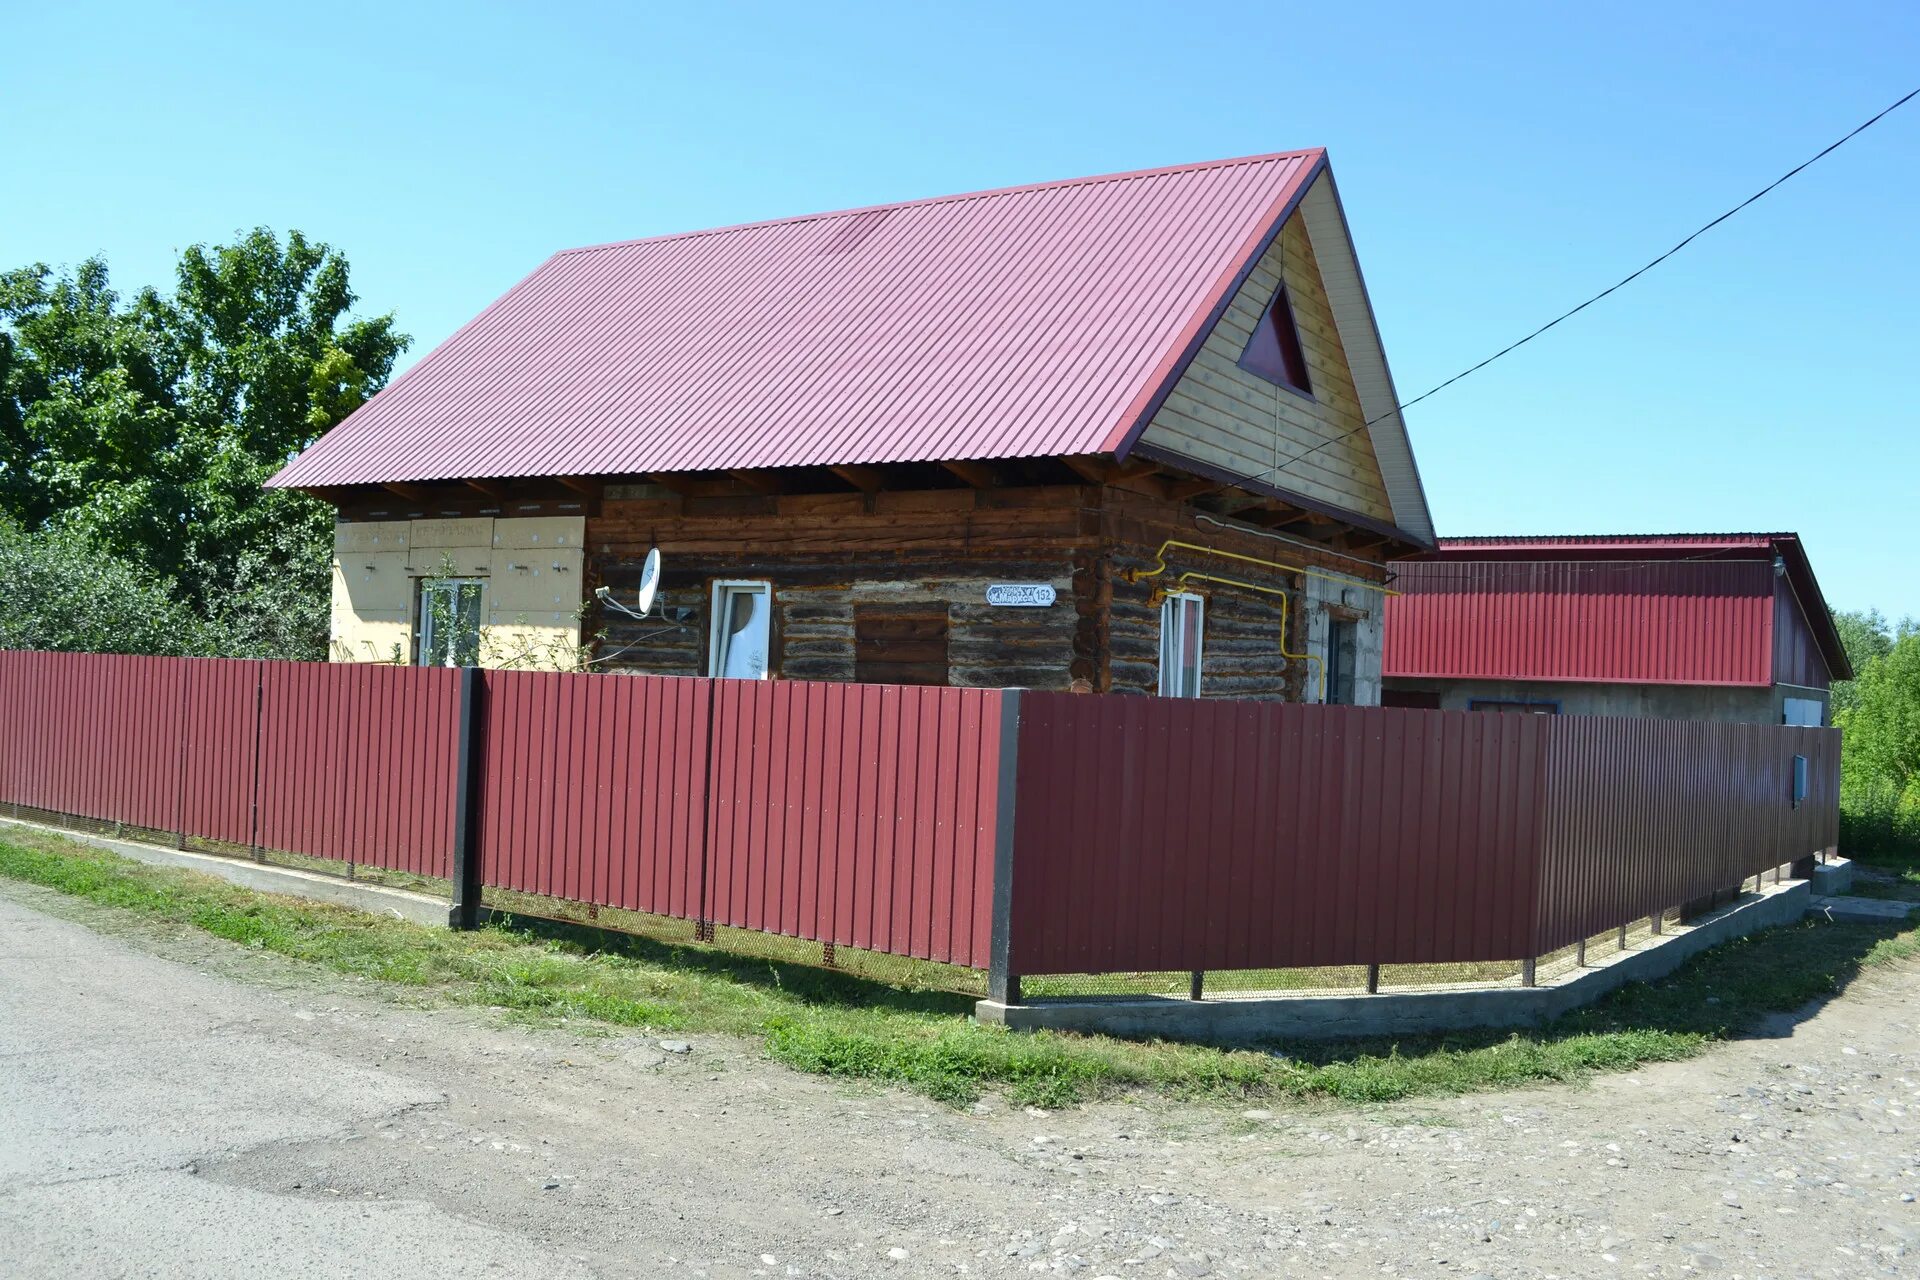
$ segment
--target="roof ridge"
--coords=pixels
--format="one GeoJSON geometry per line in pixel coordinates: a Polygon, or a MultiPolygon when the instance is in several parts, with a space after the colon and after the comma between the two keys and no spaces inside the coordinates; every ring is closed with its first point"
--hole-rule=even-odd
{"type": "Polygon", "coordinates": [[[1788,531],[1755,531],[1634,533],[1614,534],[1560,534],[1452,535],[1438,539],[1441,545],[1452,543],[1527,542],[1555,543],[1578,542],[1594,543],[1617,542],[1641,542],[1686,539],[1696,540],[1775,539],[1797,538],[1798,534],[1788,531]]]}
{"type": "Polygon", "coordinates": [[[557,251],[550,256],[558,258],[649,244],[701,238],[772,227],[850,217],[870,213],[1007,196],[1045,190],[1101,184],[1315,156],[1325,153],[1324,146],[1101,174],[889,202],[705,228],[578,246],[557,251]]]}

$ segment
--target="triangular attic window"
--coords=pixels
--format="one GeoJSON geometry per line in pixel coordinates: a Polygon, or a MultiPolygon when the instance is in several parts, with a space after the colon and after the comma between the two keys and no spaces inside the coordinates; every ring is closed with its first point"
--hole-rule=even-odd
{"type": "Polygon", "coordinates": [[[1239,361],[1240,367],[1264,379],[1308,395],[1312,394],[1304,352],[1286,288],[1283,283],[1262,318],[1239,361]]]}

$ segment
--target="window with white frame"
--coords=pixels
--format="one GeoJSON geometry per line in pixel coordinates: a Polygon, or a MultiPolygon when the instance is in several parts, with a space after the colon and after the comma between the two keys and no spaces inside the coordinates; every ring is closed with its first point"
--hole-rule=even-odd
{"type": "Polygon", "coordinates": [[[724,580],[713,584],[708,674],[716,677],[765,680],[771,673],[770,652],[771,636],[771,583],[766,581],[724,580]]]}
{"type": "Polygon", "coordinates": [[[471,578],[422,579],[420,586],[417,665],[457,667],[477,664],[482,616],[483,580],[471,578]]]}
{"type": "Polygon", "coordinates": [[[1159,694],[1169,697],[1195,698],[1200,695],[1204,617],[1204,599],[1196,594],[1170,593],[1163,597],[1161,619],[1159,694]]]}

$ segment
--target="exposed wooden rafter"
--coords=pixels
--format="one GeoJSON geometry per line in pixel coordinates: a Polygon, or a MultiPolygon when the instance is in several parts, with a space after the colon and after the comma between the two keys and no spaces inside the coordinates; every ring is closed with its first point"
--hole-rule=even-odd
{"type": "Polygon", "coordinates": [[[649,473],[645,478],[647,482],[668,490],[676,495],[685,496],[692,492],[693,485],[685,476],[674,473],[649,473]]]}
{"type": "Polygon", "coordinates": [[[604,483],[601,478],[589,476],[559,476],[554,477],[560,485],[574,492],[595,500],[601,496],[604,483]]]}
{"type": "Polygon", "coordinates": [[[1062,456],[1059,461],[1087,481],[1094,484],[1102,484],[1113,478],[1116,469],[1110,459],[1087,456],[1062,456]]]}
{"type": "Polygon", "coordinates": [[[828,465],[827,470],[854,488],[865,493],[880,492],[886,485],[886,477],[880,469],[872,466],[853,464],[828,465]]]}
{"type": "Polygon", "coordinates": [[[1220,489],[1221,485],[1217,482],[1203,479],[1175,481],[1168,487],[1168,496],[1175,501],[1183,501],[1220,489]]]}
{"type": "Polygon", "coordinates": [[[416,484],[401,482],[383,482],[380,487],[409,501],[420,502],[430,501],[432,495],[431,490],[416,484]]]}
{"type": "Polygon", "coordinates": [[[464,481],[465,484],[484,495],[495,500],[505,500],[508,491],[505,482],[498,480],[469,478],[464,481]]]}
{"type": "Polygon", "coordinates": [[[989,465],[981,462],[964,460],[942,460],[940,465],[972,487],[982,489],[995,487],[999,480],[997,472],[989,465]]]}
{"type": "Polygon", "coordinates": [[[765,495],[775,495],[785,491],[786,485],[777,473],[758,469],[740,468],[727,470],[726,474],[754,492],[765,495]]]}

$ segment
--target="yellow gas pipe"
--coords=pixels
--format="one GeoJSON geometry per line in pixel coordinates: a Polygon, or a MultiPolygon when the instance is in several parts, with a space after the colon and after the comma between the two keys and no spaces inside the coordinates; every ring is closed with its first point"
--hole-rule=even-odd
{"type": "MultiPolygon", "coordinates": [[[[1388,595],[1401,594],[1385,587],[1306,568],[1169,538],[1156,552],[1152,569],[1122,571],[1122,576],[1129,584],[1158,576],[1167,571],[1165,556],[1168,550],[1178,548],[1239,561],[1281,571],[1298,573],[1346,585],[1357,585],[1388,595]]],[[[1290,596],[1286,590],[1195,571],[1187,571],[1180,574],[1176,581],[1183,584],[1191,580],[1206,581],[1278,596],[1281,602],[1280,633],[1280,651],[1283,658],[1293,661],[1305,661],[1317,669],[1319,701],[1325,702],[1326,669],[1323,659],[1309,653],[1292,653],[1286,647],[1287,612],[1290,596]]]]}

